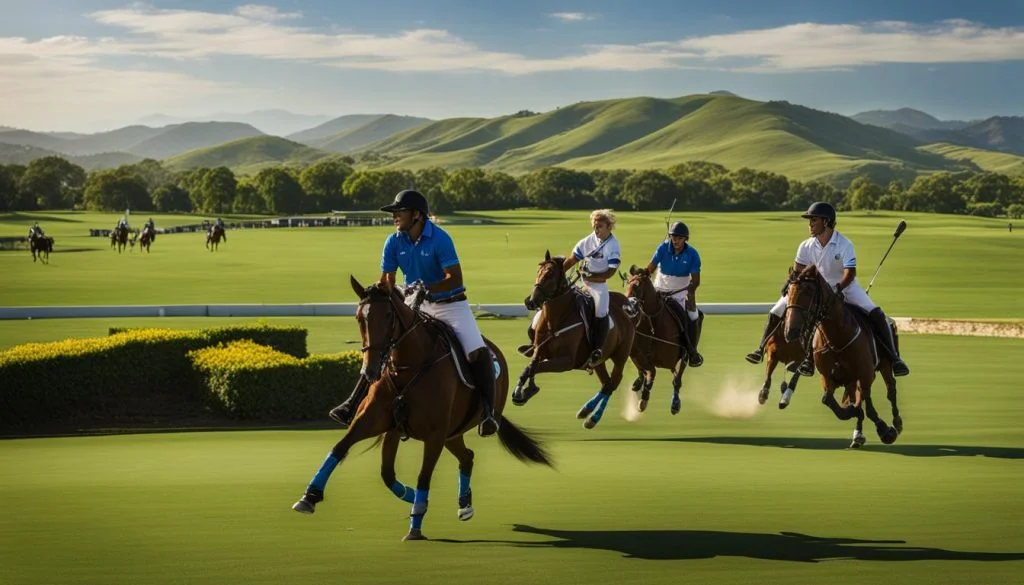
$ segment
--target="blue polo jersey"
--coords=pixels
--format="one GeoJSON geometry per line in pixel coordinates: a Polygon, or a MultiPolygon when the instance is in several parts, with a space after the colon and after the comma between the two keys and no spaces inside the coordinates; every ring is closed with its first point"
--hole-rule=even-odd
{"type": "Polygon", "coordinates": [[[701,259],[696,249],[687,244],[679,254],[675,254],[671,242],[663,242],[656,250],[650,262],[657,265],[660,273],[667,276],[685,277],[695,273],[700,273],[701,265],[701,259]]]}
{"type": "MultiPolygon", "coordinates": [[[[381,267],[382,272],[396,272],[400,267],[407,286],[418,280],[422,280],[427,285],[435,284],[445,279],[444,269],[460,263],[452,238],[446,231],[427,220],[420,238],[416,243],[412,241],[407,232],[397,231],[387,238],[382,252],[381,267]]],[[[452,290],[429,294],[428,300],[435,301],[443,300],[465,292],[465,287],[461,286],[452,290]]]]}

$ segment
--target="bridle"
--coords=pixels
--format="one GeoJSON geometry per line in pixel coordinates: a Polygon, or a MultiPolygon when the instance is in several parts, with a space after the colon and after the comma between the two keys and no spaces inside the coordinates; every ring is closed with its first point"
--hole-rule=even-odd
{"type": "Polygon", "coordinates": [[[361,352],[365,353],[372,350],[380,351],[380,358],[377,370],[378,378],[382,377],[385,369],[389,364],[393,365],[393,353],[404,340],[418,327],[423,323],[423,319],[417,319],[415,311],[412,324],[406,325],[398,315],[398,309],[395,305],[394,295],[375,287],[369,287],[357,306],[357,312],[362,312],[362,307],[377,304],[386,304],[388,323],[387,327],[388,337],[379,344],[370,344],[361,347],[361,352]]]}

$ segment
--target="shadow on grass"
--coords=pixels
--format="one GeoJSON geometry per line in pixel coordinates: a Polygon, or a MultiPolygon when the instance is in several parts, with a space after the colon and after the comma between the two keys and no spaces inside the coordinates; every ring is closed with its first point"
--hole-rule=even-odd
{"type": "Polygon", "coordinates": [[[752,533],[694,530],[558,530],[516,524],[513,532],[547,537],[553,540],[538,541],[468,540],[440,539],[435,541],[455,544],[478,543],[506,544],[518,547],[536,548],[604,550],[618,553],[627,558],[654,560],[683,560],[731,557],[811,563],[833,560],[881,561],[1015,561],[1024,560],[1024,553],[972,552],[909,546],[902,540],[872,540],[820,537],[791,532],[769,533],[752,533]]]}
{"type": "MultiPolygon", "coordinates": [[[[587,439],[592,441],[660,441],[691,443],[704,443],[724,445],[735,445],[812,450],[842,450],[848,448],[849,440],[838,438],[797,438],[775,437],[724,437],[671,437],[647,439],[631,438],[587,439]]],[[[919,444],[904,444],[884,445],[870,442],[861,450],[879,453],[887,453],[915,457],[946,457],[953,456],[970,457],[979,456],[1006,459],[1024,459],[1024,448],[1008,447],[970,446],[919,444]]]]}

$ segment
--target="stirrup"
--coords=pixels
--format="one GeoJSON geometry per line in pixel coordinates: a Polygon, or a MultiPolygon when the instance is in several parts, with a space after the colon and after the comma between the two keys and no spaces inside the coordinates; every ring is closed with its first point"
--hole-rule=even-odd
{"type": "Polygon", "coordinates": [[[600,348],[592,352],[588,359],[587,364],[589,366],[595,366],[602,360],[603,356],[603,352],[600,348]]]}
{"type": "Polygon", "coordinates": [[[328,412],[329,417],[338,423],[344,428],[348,428],[352,421],[354,408],[350,407],[346,402],[332,409],[328,412]]]}
{"type": "Polygon", "coordinates": [[[745,359],[750,363],[755,365],[760,363],[763,361],[764,353],[762,349],[759,349],[747,354],[745,359]]]}
{"type": "Polygon", "coordinates": [[[815,367],[813,361],[806,359],[798,365],[797,370],[798,373],[803,376],[813,376],[815,367]]]}
{"type": "Polygon", "coordinates": [[[478,426],[478,434],[483,437],[491,436],[498,432],[500,425],[493,415],[490,415],[482,421],[478,426]]]}
{"type": "Polygon", "coordinates": [[[700,367],[704,362],[703,358],[700,353],[695,351],[692,355],[688,357],[687,365],[690,367],[700,367]]]}

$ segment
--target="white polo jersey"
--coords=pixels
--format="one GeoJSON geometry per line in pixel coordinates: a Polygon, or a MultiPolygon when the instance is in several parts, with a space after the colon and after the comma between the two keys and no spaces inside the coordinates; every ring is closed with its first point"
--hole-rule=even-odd
{"type": "Polygon", "coordinates": [[[613,268],[618,268],[621,262],[621,253],[619,242],[612,234],[603,241],[592,233],[577,243],[573,250],[574,257],[579,261],[586,259],[588,270],[592,273],[601,273],[613,268]]]}
{"type": "MultiPolygon", "coordinates": [[[[834,285],[841,281],[845,269],[856,268],[857,264],[853,243],[837,231],[834,231],[832,237],[823,247],[816,237],[811,237],[801,243],[798,248],[795,261],[800,264],[807,266],[815,265],[819,272],[829,284],[834,285]]],[[[855,278],[854,284],[860,285],[855,278]]]]}

